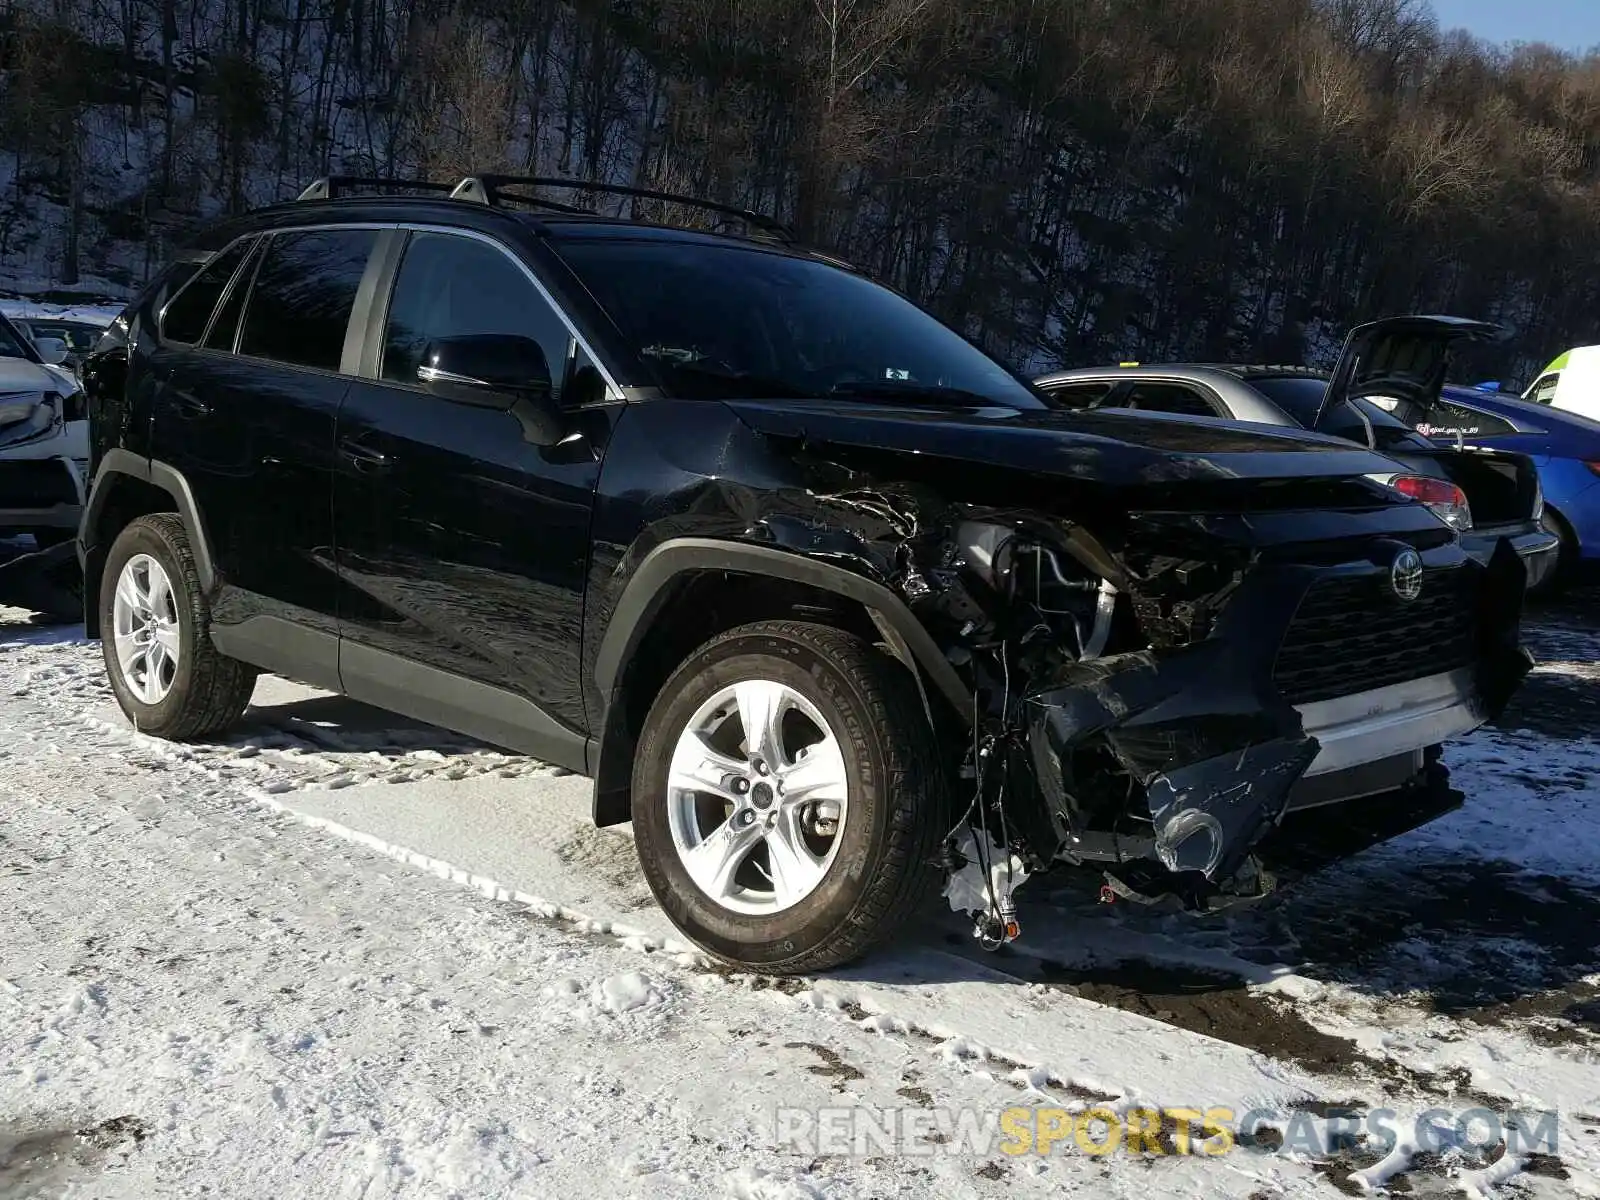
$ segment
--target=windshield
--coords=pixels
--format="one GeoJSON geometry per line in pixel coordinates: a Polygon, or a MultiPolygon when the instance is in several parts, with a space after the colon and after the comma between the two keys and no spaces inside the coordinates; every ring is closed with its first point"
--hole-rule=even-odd
{"type": "Polygon", "coordinates": [[[1529,402],[1547,406],[1551,406],[1556,394],[1560,374],[1550,374],[1539,379],[1529,390],[1524,398],[1529,402]]]}
{"type": "Polygon", "coordinates": [[[91,325],[75,323],[55,323],[34,321],[29,323],[34,338],[57,338],[64,342],[71,353],[86,354],[92,350],[103,330],[91,325]]]}
{"type": "Polygon", "coordinates": [[[675,396],[699,399],[836,397],[954,405],[995,404],[1021,409],[1042,409],[1045,403],[1005,368],[909,301],[863,277],[821,262],[742,247],[663,240],[572,238],[560,245],[564,259],[675,396]]]}
{"type": "Polygon", "coordinates": [[[34,362],[35,356],[29,349],[25,340],[17,329],[4,316],[0,314],[0,358],[21,358],[34,362]]]}

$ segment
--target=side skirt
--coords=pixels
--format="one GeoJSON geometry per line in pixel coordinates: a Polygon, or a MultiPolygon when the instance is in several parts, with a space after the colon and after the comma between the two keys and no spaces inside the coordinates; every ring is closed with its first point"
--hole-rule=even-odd
{"type": "Polygon", "coordinates": [[[526,754],[580,774],[587,774],[587,738],[561,724],[525,697],[350,641],[342,641],[339,662],[344,692],[354,699],[526,754]]]}
{"type": "Polygon", "coordinates": [[[237,623],[212,625],[211,638],[218,651],[265,670],[326,690],[340,692],[356,700],[552,763],[580,774],[588,774],[588,738],[564,726],[523,696],[434,668],[276,616],[256,615],[237,623]]]}

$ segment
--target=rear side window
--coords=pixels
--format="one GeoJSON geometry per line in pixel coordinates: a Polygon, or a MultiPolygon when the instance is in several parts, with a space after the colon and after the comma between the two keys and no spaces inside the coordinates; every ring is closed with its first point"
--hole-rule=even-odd
{"type": "Polygon", "coordinates": [[[235,347],[240,318],[260,256],[251,254],[227,291],[205,338],[205,348],[232,353],[235,347]]]}
{"type": "Polygon", "coordinates": [[[168,304],[161,322],[162,337],[168,341],[189,344],[198,343],[227,284],[247,252],[248,242],[240,242],[215,257],[184,286],[168,304]]]}
{"type": "Polygon", "coordinates": [[[1152,411],[1194,416],[1215,417],[1219,415],[1218,410],[1208,398],[1197,389],[1185,385],[1164,383],[1136,383],[1123,395],[1118,406],[1143,411],[1152,411]]]}
{"type": "Polygon", "coordinates": [[[1113,389],[1113,384],[1109,382],[1084,382],[1049,385],[1045,390],[1053,402],[1062,407],[1075,410],[1087,410],[1102,404],[1109,396],[1113,389]]]}
{"type": "Polygon", "coordinates": [[[340,370],[347,328],[367,262],[378,235],[374,230],[329,229],[273,235],[262,254],[246,306],[239,344],[240,354],[295,365],[330,371],[340,370]]]}

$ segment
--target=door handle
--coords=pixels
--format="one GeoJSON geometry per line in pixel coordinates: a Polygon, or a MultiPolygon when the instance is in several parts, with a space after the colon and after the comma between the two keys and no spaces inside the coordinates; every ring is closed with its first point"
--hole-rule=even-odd
{"type": "Polygon", "coordinates": [[[211,415],[214,411],[213,406],[193,394],[174,390],[172,394],[172,403],[179,416],[187,418],[199,418],[211,415]]]}
{"type": "Polygon", "coordinates": [[[387,469],[393,465],[393,459],[389,455],[357,441],[346,439],[339,443],[339,452],[358,471],[377,471],[387,469]]]}

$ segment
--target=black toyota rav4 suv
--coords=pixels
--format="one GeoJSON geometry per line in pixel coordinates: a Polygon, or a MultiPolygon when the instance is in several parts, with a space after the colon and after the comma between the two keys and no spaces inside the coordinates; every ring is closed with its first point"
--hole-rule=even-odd
{"type": "Polygon", "coordinates": [[[319,181],[300,199],[216,226],[125,311],[89,360],[94,479],[80,535],[90,635],[101,637],[113,690],[138,729],[171,739],[211,738],[242,716],[259,670],[279,673],[592,775],[597,823],[632,822],[642,869],[669,918],[712,954],[759,971],[806,971],[846,961],[886,934],[940,881],[990,945],[1016,935],[1012,887],[1052,863],[1096,864],[1117,893],[1200,909],[1263,893],[1294,871],[1409,829],[1455,805],[1435,747],[1497,714],[1529,666],[1518,640],[1523,567],[1508,547],[1478,562],[1427,506],[1386,485],[1397,467],[1376,452],[1316,435],[1125,411],[1054,412],[1028,384],[894,291],[795,241],[760,216],[650,193],[517,179],[474,176],[448,188],[319,181]],[[586,210],[626,204],[628,219],[586,210]]]}

